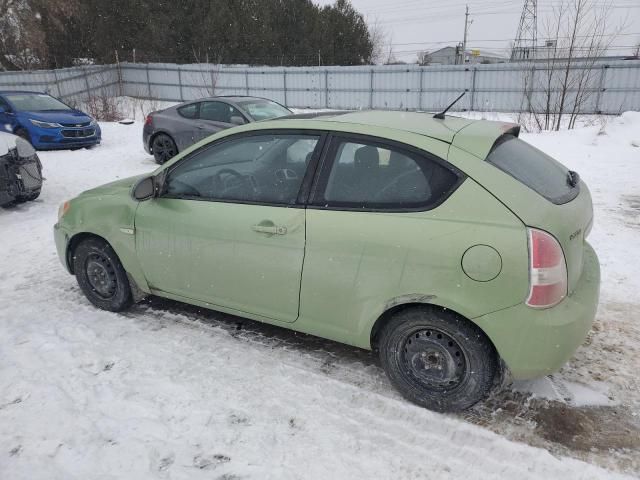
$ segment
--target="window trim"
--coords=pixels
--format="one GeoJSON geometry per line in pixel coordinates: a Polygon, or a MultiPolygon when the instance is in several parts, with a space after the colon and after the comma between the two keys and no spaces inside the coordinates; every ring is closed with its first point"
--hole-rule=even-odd
{"type": "Polygon", "coordinates": [[[323,152],[319,172],[315,177],[308,203],[308,208],[322,210],[394,213],[421,212],[433,210],[446,201],[451,195],[467,178],[466,174],[445,160],[427,151],[405,143],[371,135],[342,132],[331,132],[327,140],[327,145],[323,152]],[[450,188],[443,193],[436,202],[426,202],[416,205],[407,206],[399,203],[372,204],[368,206],[345,205],[346,202],[336,202],[332,204],[326,201],[324,197],[332,167],[337,160],[337,153],[339,145],[347,142],[358,143],[396,151],[412,158],[417,157],[437,164],[453,173],[457,178],[450,188]]]}
{"type": "Polygon", "coordinates": [[[328,133],[322,130],[314,129],[264,129],[241,132],[226,136],[205,145],[190,153],[173,164],[162,170],[162,184],[159,190],[158,198],[228,204],[240,204],[292,208],[306,208],[306,201],[312,182],[316,175],[318,164],[326,146],[328,133]],[[231,141],[246,137],[265,136],[271,135],[319,136],[318,140],[310,161],[307,167],[297,194],[295,203],[283,203],[226,199],[204,198],[197,197],[189,198],[164,194],[165,183],[172,171],[184,162],[205,151],[231,141]]]}
{"type": "Polygon", "coordinates": [[[177,112],[180,117],[186,120],[197,120],[199,119],[200,111],[200,103],[202,102],[192,102],[181,106],[176,109],[177,112]],[[192,106],[190,105],[195,105],[196,107],[196,113],[195,117],[191,118],[184,116],[181,111],[187,107],[192,106]]]}

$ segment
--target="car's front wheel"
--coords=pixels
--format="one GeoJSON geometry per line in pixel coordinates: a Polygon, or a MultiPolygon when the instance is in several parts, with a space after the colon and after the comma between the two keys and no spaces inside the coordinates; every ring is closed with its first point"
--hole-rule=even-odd
{"type": "Polygon", "coordinates": [[[87,238],[78,244],[73,252],[73,267],[80,288],[91,303],[102,309],[117,312],[128,308],[133,302],[132,294],[127,275],[117,255],[108,243],[98,238],[87,238]]]}
{"type": "Polygon", "coordinates": [[[171,137],[165,134],[159,134],[155,136],[152,142],[152,149],[155,160],[159,165],[164,163],[176,155],[178,151],[175,143],[171,137]]]}
{"type": "Polygon", "coordinates": [[[380,332],[378,345],[381,362],[392,384],[409,400],[421,406],[440,412],[460,411],[470,407],[485,397],[491,389],[498,366],[497,353],[484,333],[472,323],[450,311],[425,306],[408,308],[395,313],[380,332]]]}

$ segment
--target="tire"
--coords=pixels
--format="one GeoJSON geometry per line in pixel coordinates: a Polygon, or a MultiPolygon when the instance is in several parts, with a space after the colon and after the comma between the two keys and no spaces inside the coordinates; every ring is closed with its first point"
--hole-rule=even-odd
{"type": "Polygon", "coordinates": [[[19,128],[15,131],[15,135],[16,135],[22,138],[31,144],[31,139],[29,134],[27,130],[23,128],[19,128]]]}
{"type": "Polygon", "coordinates": [[[22,203],[35,200],[40,196],[41,191],[40,189],[27,195],[21,195],[16,197],[15,202],[16,203],[22,203]]]}
{"type": "Polygon", "coordinates": [[[96,238],[91,238],[82,241],[77,245],[73,253],[73,267],[79,286],[90,302],[99,308],[114,312],[122,311],[128,308],[133,302],[131,289],[126,272],[111,246],[103,240],[96,238]]]}
{"type": "Polygon", "coordinates": [[[498,358],[493,346],[485,335],[478,327],[453,312],[426,306],[409,308],[397,312],[381,330],[378,344],[381,363],[391,382],[405,398],[418,405],[439,412],[453,412],[465,410],[487,396],[492,387],[498,367],[498,358]]]}
{"type": "Polygon", "coordinates": [[[160,133],[153,138],[152,145],[152,149],[155,160],[159,165],[164,163],[176,155],[178,152],[176,145],[172,138],[166,134],[160,133]]]}

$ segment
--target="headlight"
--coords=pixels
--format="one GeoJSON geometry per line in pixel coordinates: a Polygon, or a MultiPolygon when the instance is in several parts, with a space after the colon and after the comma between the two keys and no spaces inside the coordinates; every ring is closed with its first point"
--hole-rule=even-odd
{"type": "Polygon", "coordinates": [[[34,125],[41,128],[60,128],[63,126],[58,123],[46,122],[33,119],[30,119],[30,122],[34,125]]]}
{"type": "Polygon", "coordinates": [[[91,118],[90,122],[90,126],[96,126],[97,124],[97,122],[95,118],[91,118]]]}
{"type": "Polygon", "coordinates": [[[67,213],[70,207],[70,203],[69,201],[65,201],[64,203],[59,206],[58,213],[58,220],[59,222],[66,213],[67,213]]]}

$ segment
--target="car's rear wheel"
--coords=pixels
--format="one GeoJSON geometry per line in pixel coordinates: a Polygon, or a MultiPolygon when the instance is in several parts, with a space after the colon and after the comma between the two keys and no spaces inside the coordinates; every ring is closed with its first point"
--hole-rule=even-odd
{"type": "Polygon", "coordinates": [[[176,155],[178,151],[174,141],[171,137],[165,134],[159,134],[155,136],[152,142],[152,149],[155,160],[159,165],[164,163],[176,155]]]}
{"type": "Polygon", "coordinates": [[[79,286],[90,302],[102,309],[112,311],[121,311],[127,308],[132,304],[133,298],[127,275],[120,261],[111,246],[106,242],[98,238],[89,238],[78,243],[73,252],[73,267],[79,286]]]}
{"type": "Polygon", "coordinates": [[[460,411],[470,407],[485,397],[491,389],[498,366],[497,354],[491,343],[478,327],[453,312],[427,306],[408,308],[395,313],[380,332],[378,345],[381,362],[392,384],[409,400],[421,406],[440,412],[460,411]]]}

